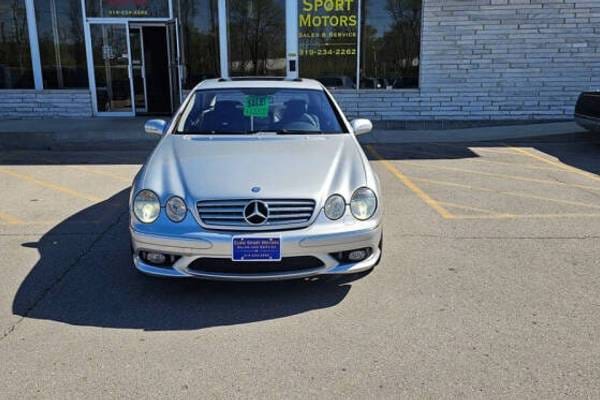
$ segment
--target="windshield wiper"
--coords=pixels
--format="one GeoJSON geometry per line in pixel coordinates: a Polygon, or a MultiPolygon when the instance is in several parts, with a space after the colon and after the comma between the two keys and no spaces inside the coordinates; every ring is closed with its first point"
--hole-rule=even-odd
{"type": "Polygon", "coordinates": [[[180,134],[189,135],[245,135],[250,134],[253,132],[245,131],[185,131],[181,132],[177,132],[180,134]]]}
{"type": "Polygon", "coordinates": [[[250,131],[247,133],[254,134],[274,134],[281,135],[302,134],[321,134],[324,132],[318,131],[297,130],[285,129],[279,129],[277,130],[258,130],[250,131]]]}

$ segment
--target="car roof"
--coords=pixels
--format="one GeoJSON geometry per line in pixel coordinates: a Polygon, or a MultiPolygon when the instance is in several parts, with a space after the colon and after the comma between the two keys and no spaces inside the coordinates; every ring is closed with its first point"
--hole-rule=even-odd
{"type": "Polygon", "coordinates": [[[318,81],[311,79],[297,79],[293,80],[282,77],[233,77],[235,78],[226,79],[222,78],[205,80],[199,83],[193,90],[220,89],[260,88],[304,89],[323,90],[323,85],[318,81]]]}

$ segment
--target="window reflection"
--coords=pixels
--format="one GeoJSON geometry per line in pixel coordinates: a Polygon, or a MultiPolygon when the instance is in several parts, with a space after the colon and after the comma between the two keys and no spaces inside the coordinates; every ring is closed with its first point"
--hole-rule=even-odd
{"type": "Polygon", "coordinates": [[[27,88],[34,88],[33,77],[25,7],[24,0],[0,0],[0,89],[27,88]]]}
{"type": "Polygon", "coordinates": [[[362,20],[361,75],[360,88],[368,89],[381,88],[385,89],[416,88],[419,83],[419,73],[422,0],[363,0],[362,20]]]}
{"type": "Polygon", "coordinates": [[[286,70],[285,47],[285,0],[228,0],[229,55],[230,75],[234,76],[247,75],[284,75],[286,70]]]}
{"type": "Polygon", "coordinates": [[[35,6],[44,88],[52,89],[73,88],[83,88],[88,86],[81,4],[80,0],[35,0],[35,6]]]}
{"type": "Polygon", "coordinates": [[[180,28],[180,49],[181,63],[184,67],[183,85],[184,89],[192,89],[196,84],[205,79],[217,77],[220,73],[219,62],[218,15],[217,0],[174,0],[173,4],[175,15],[179,18],[180,28]]]}

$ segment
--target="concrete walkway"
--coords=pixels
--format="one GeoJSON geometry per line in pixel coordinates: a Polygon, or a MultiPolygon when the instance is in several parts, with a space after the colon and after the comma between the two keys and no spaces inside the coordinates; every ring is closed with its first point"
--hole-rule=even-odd
{"type": "MultiPolygon", "coordinates": [[[[142,126],[148,117],[138,117],[134,118],[103,118],[24,120],[0,120],[0,149],[76,149],[84,150],[121,147],[126,149],[151,148],[158,141],[158,137],[146,134],[142,126]]],[[[585,131],[573,122],[555,122],[534,124],[440,130],[392,130],[376,129],[372,133],[360,136],[360,142],[366,144],[391,143],[469,142],[510,140],[557,135],[579,134],[585,131]]]]}

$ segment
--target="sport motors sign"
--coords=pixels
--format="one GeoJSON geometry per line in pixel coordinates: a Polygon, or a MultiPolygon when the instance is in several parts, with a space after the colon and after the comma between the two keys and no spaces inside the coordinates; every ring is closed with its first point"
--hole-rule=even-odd
{"type": "Polygon", "coordinates": [[[357,11],[357,0],[301,0],[299,4],[299,33],[300,55],[306,57],[320,57],[335,58],[339,61],[340,57],[355,57],[358,24],[357,11]]]}

